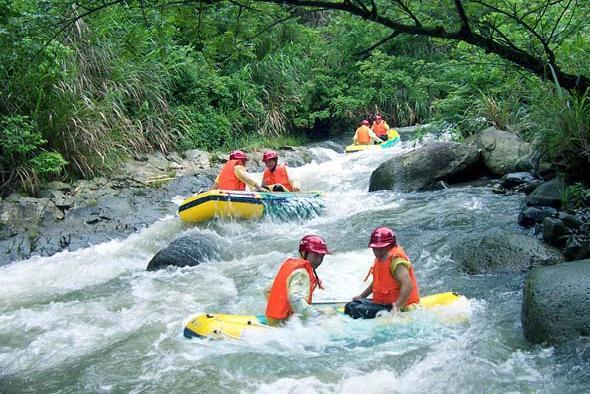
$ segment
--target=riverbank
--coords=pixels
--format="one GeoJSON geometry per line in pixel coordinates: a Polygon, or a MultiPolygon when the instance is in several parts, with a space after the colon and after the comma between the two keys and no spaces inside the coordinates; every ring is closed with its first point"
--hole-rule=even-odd
{"type": "MultiPolygon", "coordinates": [[[[123,238],[143,228],[168,215],[175,215],[180,200],[200,191],[210,188],[221,166],[227,159],[227,153],[210,153],[198,150],[189,150],[181,153],[172,152],[168,156],[158,152],[125,162],[114,176],[75,181],[71,184],[60,182],[50,182],[37,198],[13,194],[0,201],[0,266],[35,255],[49,256],[64,250],[73,251],[110,240],[123,238]]],[[[311,162],[314,158],[308,147],[285,147],[279,150],[280,159],[293,167],[311,162]]],[[[248,150],[251,159],[248,163],[248,170],[260,173],[264,167],[261,158],[264,148],[248,150]]],[[[337,145],[324,144],[338,149],[337,145]]],[[[309,147],[318,146],[311,143],[309,147]]]]}

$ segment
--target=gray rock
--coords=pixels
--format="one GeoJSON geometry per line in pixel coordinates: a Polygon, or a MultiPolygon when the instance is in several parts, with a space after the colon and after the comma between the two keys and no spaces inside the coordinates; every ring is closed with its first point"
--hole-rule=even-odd
{"type": "Polygon", "coordinates": [[[451,257],[461,265],[465,272],[473,274],[504,272],[521,272],[526,271],[533,267],[537,266],[554,264],[564,260],[558,249],[546,244],[535,238],[527,235],[516,233],[507,233],[498,229],[492,229],[479,236],[469,239],[461,239],[457,245],[452,245],[451,257]]]}
{"type": "Polygon", "coordinates": [[[508,189],[512,189],[522,184],[533,181],[535,177],[531,173],[527,172],[517,172],[515,173],[511,173],[507,174],[502,177],[500,182],[503,188],[508,189]]]}
{"type": "Polygon", "coordinates": [[[523,298],[521,318],[525,336],[531,343],[559,343],[582,336],[590,336],[590,260],[581,260],[548,267],[535,268],[527,275],[523,292],[523,298]]]}
{"type": "Polygon", "coordinates": [[[551,244],[562,248],[565,244],[566,240],[567,239],[563,237],[571,233],[570,231],[561,220],[553,218],[547,217],[542,221],[543,227],[543,239],[547,242],[551,244]]]}
{"type": "Polygon", "coordinates": [[[369,191],[386,190],[399,190],[404,192],[426,190],[431,189],[438,181],[452,182],[465,180],[471,177],[473,172],[479,170],[479,152],[475,146],[449,142],[430,143],[383,163],[371,174],[369,191]]]}
{"type": "Polygon", "coordinates": [[[533,150],[531,146],[514,133],[508,132],[491,127],[478,133],[476,137],[476,142],[478,146],[482,151],[482,157],[484,162],[491,172],[497,175],[502,175],[513,172],[526,171],[533,169],[533,150]]]}
{"type": "Polygon", "coordinates": [[[568,237],[564,250],[564,254],[565,258],[569,261],[585,259],[590,258],[590,240],[576,235],[572,235],[568,237]]]}
{"type": "Polygon", "coordinates": [[[543,181],[538,179],[533,180],[525,183],[518,186],[514,189],[516,191],[526,193],[524,194],[529,195],[537,189],[540,185],[544,183],[543,181]]]}
{"type": "Polygon", "coordinates": [[[145,270],[153,271],[165,268],[168,266],[175,266],[179,267],[190,266],[195,266],[201,263],[215,258],[219,258],[220,254],[215,244],[210,240],[202,236],[190,235],[177,238],[171,242],[168,246],[157,253],[148,264],[145,270]]]}
{"type": "Polygon", "coordinates": [[[562,177],[556,177],[551,180],[542,184],[527,197],[526,203],[530,206],[550,206],[558,208],[560,207],[562,203],[561,196],[564,194],[566,186],[562,177]]]}
{"type": "Polygon", "coordinates": [[[528,207],[519,214],[518,222],[521,226],[528,227],[532,226],[537,223],[541,223],[546,217],[552,217],[557,214],[557,209],[550,207],[528,207]]]}

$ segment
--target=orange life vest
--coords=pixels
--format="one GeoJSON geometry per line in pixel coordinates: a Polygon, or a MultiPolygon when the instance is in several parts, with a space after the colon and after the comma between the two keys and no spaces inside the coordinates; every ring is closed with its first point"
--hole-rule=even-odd
{"type": "Polygon", "coordinates": [[[387,130],[385,122],[381,121],[379,124],[379,122],[375,122],[373,125],[372,129],[375,134],[377,137],[386,136],[387,134],[387,130]]]}
{"type": "Polygon", "coordinates": [[[356,131],[357,140],[357,144],[368,145],[371,141],[371,139],[369,133],[369,127],[364,125],[359,127],[356,131]]]}
{"type": "Polygon", "coordinates": [[[240,181],[236,176],[234,171],[235,165],[241,165],[239,160],[229,160],[224,166],[221,171],[218,177],[218,188],[224,190],[231,190],[244,191],[246,186],[244,182],[240,181]]]}
{"type": "MultiPolygon", "coordinates": [[[[390,305],[397,301],[400,293],[400,286],[392,275],[390,268],[392,261],[397,258],[401,258],[410,261],[408,257],[400,246],[396,246],[389,251],[387,257],[383,260],[375,259],[374,264],[370,271],[373,275],[373,303],[377,304],[390,305]]],[[[409,273],[413,288],[409,296],[405,306],[416,303],[420,301],[419,291],[412,264],[410,264],[409,273]]]]}
{"type": "Polygon", "coordinates": [[[263,183],[267,186],[276,184],[280,184],[285,187],[288,191],[293,192],[293,185],[289,182],[289,178],[287,172],[287,166],[284,164],[277,164],[272,172],[267,168],[264,170],[263,177],[263,183]]]}
{"type": "Polygon", "coordinates": [[[270,318],[280,320],[287,319],[293,312],[288,297],[287,281],[292,272],[298,269],[304,268],[309,276],[310,280],[310,287],[307,302],[311,305],[313,292],[319,284],[319,280],[314,272],[310,262],[302,258],[289,258],[283,262],[274,280],[268,299],[265,315],[270,318]]]}

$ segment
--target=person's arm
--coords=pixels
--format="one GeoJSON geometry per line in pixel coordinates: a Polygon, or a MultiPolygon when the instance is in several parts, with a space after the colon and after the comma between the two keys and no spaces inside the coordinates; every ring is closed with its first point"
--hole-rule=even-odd
{"type": "Polygon", "coordinates": [[[353,142],[354,144],[358,144],[358,127],[353,137],[353,142]]]}
{"type": "Polygon", "coordinates": [[[310,280],[309,275],[305,269],[300,268],[293,271],[287,280],[288,298],[293,312],[305,318],[306,317],[313,313],[313,307],[307,302],[308,294],[309,296],[310,280]]]}
{"type": "Polygon", "coordinates": [[[258,183],[251,178],[244,167],[240,165],[236,165],[234,168],[234,173],[237,178],[242,182],[243,182],[249,186],[253,189],[257,191],[261,191],[264,190],[258,183]]]}
{"type": "Polygon", "coordinates": [[[217,176],[215,180],[213,185],[210,190],[218,189],[219,180],[219,176],[217,176]]]}
{"type": "Polygon", "coordinates": [[[353,301],[354,299],[367,298],[373,291],[373,280],[370,285],[359,295],[355,297],[353,297],[353,301]]]}
{"type": "Polygon", "coordinates": [[[402,259],[395,259],[399,261],[392,261],[392,265],[397,264],[394,268],[393,274],[394,278],[399,285],[400,289],[399,297],[393,305],[392,312],[397,311],[405,307],[408,299],[414,287],[411,280],[408,267],[409,261],[402,259]]]}
{"type": "Polygon", "coordinates": [[[372,129],[369,128],[369,129],[368,133],[371,140],[378,144],[382,143],[384,141],[380,139],[380,138],[376,136],[372,129]]]}
{"type": "Polygon", "coordinates": [[[387,131],[391,128],[390,127],[386,121],[383,121],[386,131],[387,131]]]}
{"type": "Polygon", "coordinates": [[[293,189],[294,192],[298,192],[301,191],[299,181],[298,179],[291,177],[291,176],[288,170],[287,173],[287,175],[289,183],[292,185],[293,189]]]}

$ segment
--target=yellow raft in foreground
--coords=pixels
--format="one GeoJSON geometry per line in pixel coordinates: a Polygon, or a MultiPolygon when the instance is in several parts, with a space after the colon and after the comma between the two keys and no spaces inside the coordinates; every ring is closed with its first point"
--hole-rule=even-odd
{"type": "Polygon", "coordinates": [[[251,219],[259,218],[266,214],[271,214],[302,217],[313,216],[320,213],[324,209],[320,192],[300,192],[296,193],[284,192],[250,192],[242,191],[210,190],[185,199],[179,208],[178,212],[181,219],[186,222],[202,222],[210,220],[216,217],[228,218],[251,219]]]}
{"type": "Polygon", "coordinates": [[[400,137],[398,132],[394,129],[390,129],[387,134],[388,134],[388,140],[381,142],[383,143],[377,144],[362,145],[352,144],[345,147],[345,153],[352,153],[360,151],[368,150],[383,149],[390,148],[396,145],[400,141],[400,137]]]}
{"type": "MultiPolygon", "coordinates": [[[[192,318],[185,327],[183,335],[187,338],[194,338],[192,337],[219,339],[224,338],[241,339],[245,331],[254,329],[261,330],[273,329],[267,323],[265,315],[236,315],[209,313],[203,313],[192,318]]],[[[428,309],[443,306],[450,305],[460,300],[465,300],[467,299],[463,296],[453,292],[445,292],[422,297],[420,303],[421,308],[428,309]]],[[[342,303],[335,303],[331,304],[338,312],[343,313],[342,303]]]]}

